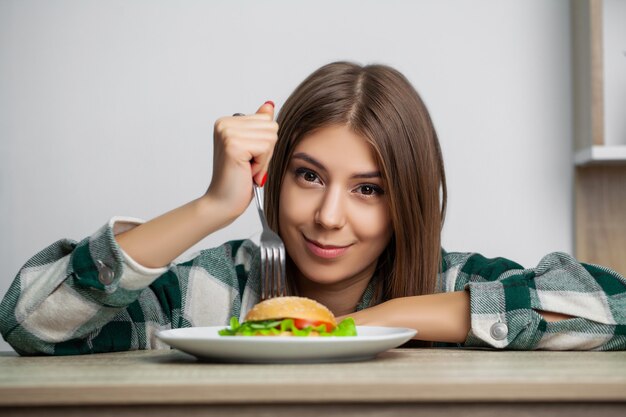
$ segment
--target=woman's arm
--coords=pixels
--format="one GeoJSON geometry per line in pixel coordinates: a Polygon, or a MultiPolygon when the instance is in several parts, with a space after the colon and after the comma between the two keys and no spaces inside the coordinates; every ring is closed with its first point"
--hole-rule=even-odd
{"type": "Polygon", "coordinates": [[[416,329],[418,333],[415,338],[421,340],[447,342],[464,342],[470,327],[470,310],[469,293],[465,291],[456,292],[397,298],[354,313],[349,316],[354,318],[357,325],[364,325],[402,327],[416,329]]]}
{"type": "Polygon", "coordinates": [[[130,257],[141,265],[150,268],[157,268],[165,266],[193,245],[205,237],[227,225],[234,220],[226,207],[221,207],[220,202],[206,193],[204,196],[160,216],[146,223],[140,225],[128,231],[115,236],[119,245],[130,257]]]}
{"type": "MultiPolygon", "coordinates": [[[[21,354],[78,354],[161,347],[155,335],[156,331],[171,327],[189,326],[206,319],[206,308],[198,309],[186,294],[188,280],[194,279],[188,268],[195,260],[167,268],[175,258],[205,236],[225,226],[245,210],[252,197],[252,178],[261,185],[276,141],[278,126],[273,120],[273,105],[266,103],[255,114],[243,117],[225,117],[215,123],[213,176],[208,190],[202,197],[139,226],[137,219],[114,218],[92,235],[80,241],[62,240],[44,249],[27,261],[20,270],[0,304],[0,334],[21,354]]],[[[202,253],[205,271],[199,270],[206,293],[210,295],[204,275],[214,276],[213,268],[222,274],[226,268],[233,273],[224,274],[236,280],[228,284],[233,290],[224,289],[230,295],[239,291],[239,268],[231,262],[242,247],[241,243],[228,244],[202,253]]],[[[220,281],[217,289],[223,289],[224,282],[220,281]]],[[[220,303],[215,311],[224,312],[220,303]]]]}
{"type": "Polygon", "coordinates": [[[267,102],[258,109],[257,114],[241,117],[224,117],[215,123],[213,177],[209,188],[204,196],[126,232],[116,235],[116,239],[121,248],[135,261],[145,267],[156,268],[165,266],[203,238],[231,223],[245,211],[252,198],[252,177],[261,186],[277,137],[278,126],[273,120],[274,107],[272,102],[267,102]]]}
{"type": "MultiPolygon", "coordinates": [[[[471,326],[470,317],[470,295],[468,291],[455,291],[457,292],[442,293],[393,299],[370,308],[351,314],[357,325],[368,325],[412,328],[418,330],[416,339],[428,341],[459,343],[465,342],[471,326]]],[[[572,317],[562,314],[539,311],[547,321],[553,322],[572,317]]]]}

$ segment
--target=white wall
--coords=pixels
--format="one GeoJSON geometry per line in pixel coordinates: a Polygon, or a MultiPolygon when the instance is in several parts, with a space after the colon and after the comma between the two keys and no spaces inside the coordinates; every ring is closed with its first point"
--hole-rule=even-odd
{"type": "Polygon", "coordinates": [[[602,39],[603,43],[603,77],[604,87],[603,92],[605,139],[606,145],[622,146],[626,145],[626,118],[624,118],[624,111],[626,107],[626,0],[603,0],[603,27],[602,39]]]}
{"type": "MultiPolygon", "coordinates": [[[[546,252],[572,250],[572,185],[569,2],[562,1],[315,1],[60,1],[5,0],[0,2],[0,289],[3,295],[21,265],[33,254],[61,236],[81,240],[114,215],[131,215],[148,219],[202,195],[210,180],[212,153],[212,124],[218,116],[253,111],[268,98],[280,105],[295,86],[314,69],[335,59],[385,63],[397,67],[413,82],[430,109],[442,144],[449,182],[449,209],[443,242],[447,250],[480,252],[488,256],[504,256],[533,267],[546,252]]],[[[256,214],[250,210],[238,222],[201,242],[194,250],[237,237],[248,237],[260,228],[256,214]]]]}

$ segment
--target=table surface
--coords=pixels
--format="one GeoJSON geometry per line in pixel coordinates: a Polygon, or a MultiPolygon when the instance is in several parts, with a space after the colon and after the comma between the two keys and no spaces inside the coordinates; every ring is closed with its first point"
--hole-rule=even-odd
{"type": "Polygon", "coordinates": [[[176,350],[141,351],[61,357],[19,357],[12,353],[0,353],[0,406],[86,405],[105,404],[223,404],[313,402],[454,402],[471,401],[475,402],[538,401],[626,402],[626,352],[560,352],[538,351],[529,352],[457,349],[394,349],[381,354],[376,359],[362,362],[326,364],[282,364],[260,365],[199,362],[194,358],[176,350]]]}

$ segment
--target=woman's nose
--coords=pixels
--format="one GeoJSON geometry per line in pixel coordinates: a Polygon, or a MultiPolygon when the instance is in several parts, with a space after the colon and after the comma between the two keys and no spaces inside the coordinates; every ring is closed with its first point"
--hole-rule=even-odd
{"type": "Polygon", "coordinates": [[[323,227],[327,229],[334,229],[341,228],[345,223],[345,200],[341,189],[327,189],[315,213],[315,221],[323,227]]]}

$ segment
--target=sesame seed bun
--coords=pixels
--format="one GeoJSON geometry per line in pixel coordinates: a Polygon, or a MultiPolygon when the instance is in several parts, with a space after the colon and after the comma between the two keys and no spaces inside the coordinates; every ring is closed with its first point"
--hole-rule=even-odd
{"type": "Polygon", "coordinates": [[[321,321],[329,323],[336,327],[337,323],[333,314],[328,308],[314,300],[303,297],[278,297],[265,300],[255,305],[248,313],[245,318],[245,321],[256,321],[291,318],[296,319],[303,319],[313,321],[321,321]]]}

